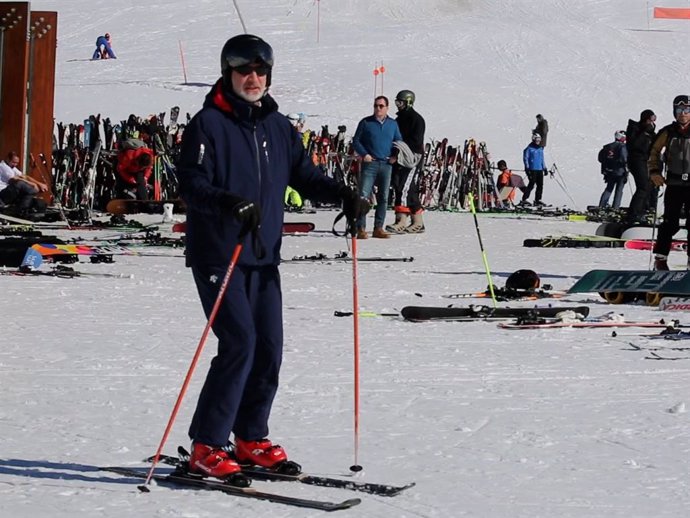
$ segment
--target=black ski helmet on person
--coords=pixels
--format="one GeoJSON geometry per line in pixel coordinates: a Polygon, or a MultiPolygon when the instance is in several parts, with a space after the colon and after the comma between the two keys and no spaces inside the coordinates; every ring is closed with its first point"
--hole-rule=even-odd
{"type": "Polygon", "coordinates": [[[266,82],[267,88],[271,83],[271,73],[274,61],[274,56],[272,47],[260,37],[249,34],[240,34],[229,39],[225,43],[221,52],[221,71],[223,79],[226,85],[231,85],[230,75],[233,68],[251,64],[266,65],[269,69],[266,82]]]}
{"type": "Polygon", "coordinates": [[[679,95],[674,98],[673,103],[673,107],[674,117],[678,116],[677,115],[676,110],[680,107],[690,107],[690,95],[679,95]]]}
{"type": "Polygon", "coordinates": [[[403,107],[410,107],[414,105],[415,99],[415,95],[413,91],[409,90],[401,90],[396,96],[395,101],[403,104],[403,107]]]}

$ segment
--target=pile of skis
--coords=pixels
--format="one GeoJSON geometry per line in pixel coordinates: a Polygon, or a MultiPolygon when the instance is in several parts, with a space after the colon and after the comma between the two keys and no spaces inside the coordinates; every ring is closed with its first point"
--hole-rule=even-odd
{"type": "MultiPolygon", "coordinates": [[[[108,201],[119,196],[117,192],[117,153],[123,141],[129,138],[136,138],[144,141],[154,152],[155,159],[152,178],[154,199],[172,199],[177,197],[178,186],[175,174],[175,164],[181,148],[181,138],[186,124],[178,123],[179,107],[173,107],[170,111],[169,124],[165,124],[165,112],[145,118],[133,116],[114,125],[109,118],[101,119],[100,114],[91,116],[80,123],[58,123],[50,174],[55,202],[72,220],[88,220],[92,209],[103,210],[108,201]]],[[[35,159],[38,167],[48,168],[47,157],[40,155],[35,159]]],[[[187,113],[187,122],[191,117],[187,113]]]]}

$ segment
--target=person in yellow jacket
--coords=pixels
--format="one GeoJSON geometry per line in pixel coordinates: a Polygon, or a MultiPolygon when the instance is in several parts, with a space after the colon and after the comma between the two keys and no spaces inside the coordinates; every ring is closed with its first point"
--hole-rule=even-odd
{"type": "MultiPolygon", "coordinates": [[[[297,130],[301,137],[303,145],[306,150],[311,131],[304,129],[306,119],[306,115],[302,113],[289,113],[287,117],[293,127],[297,130]]],[[[299,209],[303,207],[303,201],[301,195],[296,190],[289,186],[288,186],[285,192],[285,197],[284,202],[286,207],[293,209],[299,209]]]]}

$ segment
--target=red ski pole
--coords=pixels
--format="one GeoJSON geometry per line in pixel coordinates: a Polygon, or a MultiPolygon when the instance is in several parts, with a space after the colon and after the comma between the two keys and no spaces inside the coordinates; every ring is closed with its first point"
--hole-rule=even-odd
{"type": "Polygon", "coordinates": [[[352,269],[353,291],[353,326],[354,348],[354,464],[349,468],[353,472],[358,472],[362,470],[362,466],[358,464],[359,434],[359,354],[359,319],[357,261],[357,247],[356,224],[351,221],[352,245],[352,269]]]}
{"type": "Polygon", "coordinates": [[[238,243],[235,247],[231,259],[224,277],[220,286],[218,294],[201,337],[193,358],[188,370],[161,440],[144,483],[137,487],[144,492],[149,492],[148,486],[152,478],[153,474],[174,422],[191,379],[192,375],[214,322],[238,259],[243,247],[242,243],[238,243]]]}

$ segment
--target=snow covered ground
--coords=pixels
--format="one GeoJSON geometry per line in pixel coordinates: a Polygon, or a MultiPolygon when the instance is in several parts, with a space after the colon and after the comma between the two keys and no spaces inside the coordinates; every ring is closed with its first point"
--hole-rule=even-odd
{"type": "MultiPolygon", "coordinates": [[[[374,517],[682,517],[689,507],[688,361],[646,360],[653,342],[600,329],[506,331],[491,323],[409,323],[396,318],[361,318],[361,480],[400,483],[416,481],[418,486],[393,499],[365,496],[361,505],[342,515],[374,517]]],[[[284,110],[310,113],[309,126],[346,124],[350,129],[371,110],[374,65],[385,63],[385,93],[392,97],[401,88],[414,89],[431,138],[486,140],[494,156],[517,168],[537,112],[551,122],[547,159],[559,165],[575,204],[555,184],[546,184],[546,201],[582,208],[598,198],[602,186],[595,155],[601,145],[645,107],[657,111],[660,126],[670,121],[672,97],[688,90],[687,51],[689,23],[647,20],[646,1],[542,0],[345,0],[321,3],[320,43],[315,43],[316,5],[310,0],[239,2],[247,27],[273,44],[277,54],[273,91],[284,110]]],[[[155,450],[205,323],[191,277],[178,250],[152,249],[169,257],[117,256],[114,264],[79,263],[78,270],[130,274],[135,277],[70,279],[1,277],[0,395],[0,515],[20,517],[129,516],[183,517],[248,516],[304,517],[322,514],[208,492],[159,490],[140,495],[133,480],[96,471],[98,465],[137,465],[155,450]]],[[[60,10],[56,119],[70,123],[97,112],[115,119],[167,110],[174,104],[193,114],[218,74],[218,53],[226,38],[242,30],[230,2],[202,1],[137,2],[33,1],[32,8],[60,10]],[[90,56],[95,37],[109,31],[120,59],[100,62],[68,61],[90,56]],[[190,85],[183,85],[177,40],[184,42],[190,85]]],[[[271,420],[271,436],[310,472],[345,475],[353,461],[352,320],[333,316],[333,311],[352,309],[351,265],[341,263],[282,265],[286,341],[282,383],[271,420]]],[[[471,214],[427,213],[427,234],[360,242],[360,256],[415,256],[412,263],[362,262],[358,281],[362,310],[394,312],[407,305],[466,304],[441,295],[485,289],[486,279],[471,214]]],[[[614,249],[527,249],[522,239],[560,233],[594,233],[595,223],[482,216],[478,220],[495,282],[500,286],[514,269],[532,268],[557,289],[565,289],[592,267],[647,268],[649,253],[614,249]]],[[[346,240],[319,232],[284,240],[283,257],[346,250],[346,240]]],[[[216,341],[211,337],[166,449],[188,444],[185,430],[216,341]]],[[[341,490],[255,483],[287,494],[333,499],[356,496],[341,490]]],[[[577,295],[555,304],[587,303],[595,317],[612,309],[595,295],[577,295]]],[[[643,306],[619,306],[627,318],[646,320],[672,316],[643,306]]],[[[319,231],[331,229],[334,211],[285,218],[314,221],[319,231]]],[[[667,357],[690,357],[690,351],[657,351],[667,357]]],[[[688,2],[667,0],[665,7],[686,7],[688,2]]],[[[682,268],[683,254],[671,256],[671,264],[682,268]]],[[[75,232],[86,240],[104,234],[75,232]]]]}

